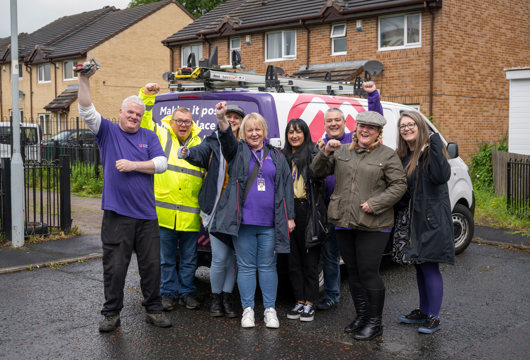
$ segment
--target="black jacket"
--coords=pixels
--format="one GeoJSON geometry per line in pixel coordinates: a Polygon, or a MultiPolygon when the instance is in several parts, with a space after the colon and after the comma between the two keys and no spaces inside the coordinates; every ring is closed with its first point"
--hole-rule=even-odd
{"type": "MultiPolygon", "coordinates": [[[[453,227],[450,201],[447,183],[451,175],[450,165],[443,153],[443,142],[438,134],[433,134],[430,139],[428,163],[426,163],[426,151],[421,155],[417,166],[411,177],[407,179],[408,183],[408,190],[406,195],[410,200],[411,228],[411,236],[412,246],[409,258],[425,262],[433,262],[454,264],[455,253],[453,227]]],[[[404,167],[408,164],[409,156],[402,161],[404,167]]],[[[405,197],[399,204],[407,203],[405,197]]]]}

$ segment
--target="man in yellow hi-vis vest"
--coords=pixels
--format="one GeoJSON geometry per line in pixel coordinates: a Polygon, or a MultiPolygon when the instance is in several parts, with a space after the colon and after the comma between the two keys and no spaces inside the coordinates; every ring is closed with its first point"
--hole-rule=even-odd
{"type": "Polygon", "coordinates": [[[146,107],[141,126],[155,132],[168,159],[168,167],[166,173],[155,175],[154,184],[156,207],[160,229],[161,284],[162,305],[165,311],[170,311],[175,307],[178,299],[179,303],[189,309],[195,309],[201,306],[193,295],[195,291],[194,278],[197,265],[197,239],[201,224],[199,211],[198,196],[204,178],[204,170],[178,158],[177,153],[180,146],[192,147],[202,143],[199,134],[201,130],[193,121],[191,112],[186,108],[180,107],[175,110],[171,116],[166,116],[162,121],[162,125],[156,124],[152,118],[152,107],[156,95],[160,89],[159,84],[150,83],[141,89],[139,95],[145,103],[146,107]],[[177,246],[180,250],[180,262],[178,272],[176,266],[176,258],[177,246]]]}

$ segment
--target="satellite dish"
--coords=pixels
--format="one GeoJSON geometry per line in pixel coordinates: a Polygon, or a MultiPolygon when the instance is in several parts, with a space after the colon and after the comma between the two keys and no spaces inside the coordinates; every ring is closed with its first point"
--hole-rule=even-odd
{"type": "Polygon", "coordinates": [[[363,66],[364,70],[371,75],[376,75],[384,71],[384,67],[382,63],[376,60],[371,60],[366,62],[363,66]]]}

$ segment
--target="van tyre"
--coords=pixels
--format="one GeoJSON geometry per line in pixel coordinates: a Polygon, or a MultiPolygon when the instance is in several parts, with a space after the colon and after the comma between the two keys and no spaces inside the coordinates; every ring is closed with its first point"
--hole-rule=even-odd
{"type": "Polygon", "coordinates": [[[456,204],[453,210],[452,215],[454,230],[455,254],[459,254],[463,252],[469,245],[472,239],[474,232],[474,221],[473,216],[470,210],[465,206],[461,204],[456,204]]]}

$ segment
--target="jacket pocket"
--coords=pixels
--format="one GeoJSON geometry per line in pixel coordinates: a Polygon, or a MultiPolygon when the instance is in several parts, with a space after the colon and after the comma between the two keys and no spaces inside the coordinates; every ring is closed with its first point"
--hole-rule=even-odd
{"type": "Polygon", "coordinates": [[[431,208],[427,208],[425,212],[425,222],[427,229],[431,230],[432,229],[436,229],[439,227],[438,214],[431,208]]]}
{"type": "Polygon", "coordinates": [[[338,220],[341,216],[340,196],[333,194],[332,194],[330,198],[330,202],[328,206],[328,210],[327,215],[328,213],[328,219],[338,220]]]}

